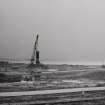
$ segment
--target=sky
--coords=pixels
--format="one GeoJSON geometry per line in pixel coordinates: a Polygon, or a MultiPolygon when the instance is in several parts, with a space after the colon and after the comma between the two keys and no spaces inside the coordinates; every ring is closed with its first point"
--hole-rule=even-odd
{"type": "Polygon", "coordinates": [[[31,58],[35,36],[33,36],[33,33],[38,33],[39,35],[39,40],[40,60],[42,61],[63,62],[104,62],[105,60],[105,0],[0,0],[0,58],[17,58],[21,59],[26,58],[31,58]]]}

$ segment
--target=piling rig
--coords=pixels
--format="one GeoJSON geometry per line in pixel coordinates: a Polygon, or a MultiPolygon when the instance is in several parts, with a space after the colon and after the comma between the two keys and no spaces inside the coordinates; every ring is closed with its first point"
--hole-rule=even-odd
{"type": "Polygon", "coordinates": [[[31,68],[36,67],[43,69],[48,69],[48,66],[44,64],[40,63],[39,56],[40,58],[39,53],[40,55],[38,43],[39,35],[37,33],[35,43],[34,42],[33,52],[30,60],[30,64],[28,65],[29,69],[31,66],[31,68]]]}
{"type": "Polygon", "coordinates": [[[39,56],[38,41],[39,35],[37,33],[36,39],[34,45],[33,52],[31,58],[31,65],[37,64],[35,65],[40,65],[39,56]]]}

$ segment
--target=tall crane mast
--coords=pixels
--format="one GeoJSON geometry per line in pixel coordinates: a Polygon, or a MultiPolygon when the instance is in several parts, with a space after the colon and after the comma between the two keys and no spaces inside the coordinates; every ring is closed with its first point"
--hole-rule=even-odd
{"type": "Polygon", "coordinates": [[[40,64],[39,57],[38,42],[39,35],[37,34],[35,43],[34,44],[33,52],[31,58],[31,64],[32,64],[36,63],[37,65],[40,64]]]}

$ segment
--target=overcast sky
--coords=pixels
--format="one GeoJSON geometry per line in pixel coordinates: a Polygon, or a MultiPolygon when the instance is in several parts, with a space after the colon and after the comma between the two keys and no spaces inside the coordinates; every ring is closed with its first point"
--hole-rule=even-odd
{"type": "Polygon", "coordinates": [[[39,35],[39,39],[40,59],[45,60],[51,61],[70,62],[103,62],[105,59],[105,0],[0,0],[0,57],[13,58],[30,58],[32,53],[33,45],[33,43],[35,39],[35,37],[33,37],[33,32],[38,32],[40,36],[39,35]]]}

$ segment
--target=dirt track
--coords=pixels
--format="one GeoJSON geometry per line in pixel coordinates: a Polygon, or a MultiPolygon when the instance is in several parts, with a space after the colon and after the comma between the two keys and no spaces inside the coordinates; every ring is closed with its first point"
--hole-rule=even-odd
{"type": "Polygon", "coordinates": [[[30,95],[39,95],[50,94],[63,93],[77,92],[81,92],[90,91],[103,90],[105,90],[105,87],[91,87],[87,88],[78,88],[66,89],[62,89],[50,90],[46,90],[34,91],[30,91],[16,92],[2,92],[0,93],[0,97],[14,96],[18,96],[27,95],[25,96],[30,95]]]}

